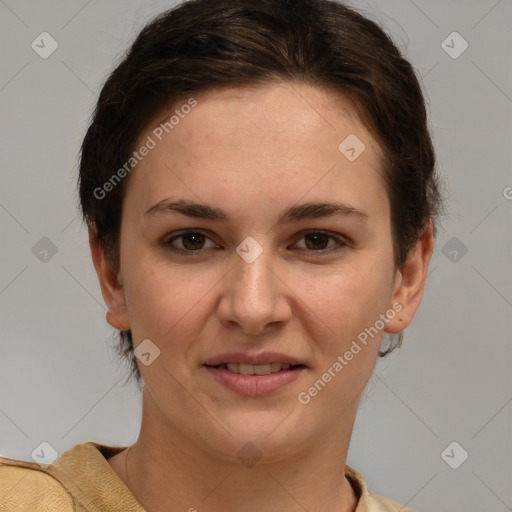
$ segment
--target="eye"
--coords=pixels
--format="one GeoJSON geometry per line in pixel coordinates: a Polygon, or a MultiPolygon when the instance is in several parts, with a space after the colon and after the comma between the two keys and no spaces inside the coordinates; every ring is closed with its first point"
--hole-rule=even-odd
{"type": "MultiPolygon", "coordinates": [[[[202,232],[193,230],[188,230],[183,232],[179,233],[163,242],[164,246],[173,252],[180,254],[189,255],[199,254],[202,249],[215,248],[219,246],[202,232]],[[210,247],[205,247],[205,242],[209,240],[211,243],[210,247]],[[181,247],[177,247],[178,240],[181,247]]],[[[305,249],[309,252],[318,253],[327,253],[348,246],[344,239],[326,232],[320,231],[310,231],[302,234],[304,235],[298,241],[305,240],[305,245],[299,249],[305,249]],[[335,243],[329,247],[331,240],[335,243]]]]}
{"type": "Polygon", "coordinates": [[[311,252],[331,252],[332,250],[336,250],[336,248],[341,248],[349,245],[341,238],[322,231],[311,231],[303,234],[301,240],[305,240],[305,244],[306,248],[311,252]],[[333,247],[327,248],[326,245],[328,246],[330,239],[335,241],[334,249],[333,247]]]}
{"type": "MultiPolygon", "coordinates": [[[[164,245],[174,252],[182,254],[197,254],[203,247],[206,239],[212,241],[205,234],[198,231],[188,230],[165,241],[164,240],[164,245]],[[172,243],[182,238],[182,248],[177,247],[172,243]]],[[[212,240],[213,246],[217,248],[217,246],[212,240]]]]}

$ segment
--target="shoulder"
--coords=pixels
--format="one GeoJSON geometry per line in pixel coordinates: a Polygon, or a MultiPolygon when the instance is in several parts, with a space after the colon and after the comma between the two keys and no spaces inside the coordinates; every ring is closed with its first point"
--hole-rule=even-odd
{"type": "Polygon", "coordinates": [[[54,512],[70,512],[76,510],[73,500],[61,483],[48,473],[37,463],[3,457],[0,457],[0,512],[41,512],[50,510],[54,512]]]}
{"type": "Polygon", "coordinates": [[[359,499],[355,512],[413,512],[412,510],[391,499],[375,494],[369,492],[367,485],[364,478],[360,473],[350,466],[346,465],[345,469],[345,473],[359,499]]]}
{"type": "Polygon", "coordinates": [[[371,512],[413,512],[410,508],[406,507],[395,501],[385,497],[379,495],[373,494],[369,494],[367,498],[368,504],[368,511],[371,512]]]}

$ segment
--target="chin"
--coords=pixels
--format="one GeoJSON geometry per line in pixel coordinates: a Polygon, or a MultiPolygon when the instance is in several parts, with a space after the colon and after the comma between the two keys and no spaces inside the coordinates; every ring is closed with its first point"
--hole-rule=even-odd
{"type": "MultiPolygon", "coordinates": [[[[274,462],[289,457],[290,445],[302,446],[306,440],[297,438],[298,429],[304,430],[299,424],[293,425],[291,415],[281,412],[270,413],[262,410],[256,412],[234,415],[224,415],[221,422],[224,429],[217,424],[213,426],[215,433],[211,432],[207,435],[203,435],[202,439],[210,445],[209,452],[216,452],[218,456],[237,463],[247,461],[247,465],[256,460],[260,462],[274,462]]],[[[301,435],[307,437],[303,430],[301,435]]]]}

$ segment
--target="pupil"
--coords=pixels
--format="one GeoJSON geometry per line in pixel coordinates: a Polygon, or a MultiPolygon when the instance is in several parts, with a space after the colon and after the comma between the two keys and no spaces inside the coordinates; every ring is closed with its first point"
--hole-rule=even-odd
{"type": "MultiPolygon", "coordinates": [[[[316,246],[311,247],[308,241],[312,239],[317,243],[320,242],[328,242],[328,237],[326,234],[320,233],[316,233],[318,234],[310,234],[305,237],[307,247],[310,249],[319,249],[319,248],[318,246],[314,247],[316,246]]],[[[323,246],[324,244],[325,243],[320,244],[323,246]]],[[[320,248],[325,248],[326,247],[322,247],[320,248]]]]}
{"type": "Polygon", "coordinates": [[[183,239],[185,247],[190,250],[195,250],[199,249],[202,244],[204,235],[197,233],[188,233],[190,234],[185,234],[183,239]],[[195,244],[199,246],[191,247],[190,245],[194,246],[194,242],[193,240],[191,245],[187,242],[194,239],[196,239],[195,244]],[[197,237],[198,239],[199,237],[199,241],[197,241],[197,237]]]}
{"type": "MultiPolygon", "coordinates": [[[[320,249],[325,248],[325,244],[328,243],[328,235],[321,233],[314,234],[309,234],[305,236],[306,244],[309,249],[316,250],[320,249]],[[322,247],[318,247],[319,243],[322,247]]],[[[200,249],[203,242],[204,235],[197,233],[191,233],[183,235],[184,246],[190,250],[195,250],[200,249]]]]}

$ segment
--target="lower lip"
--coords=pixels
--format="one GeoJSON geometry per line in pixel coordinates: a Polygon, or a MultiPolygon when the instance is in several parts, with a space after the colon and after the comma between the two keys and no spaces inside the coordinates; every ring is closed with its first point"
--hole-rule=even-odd
{"type": "Polygon", "coordinates": [[[242,395],[249,396],[263,396],[268,395],[295,381],[306,368],[304,367],[298,367],[297,369],[280,371],[266,375],[244,375],[231,372],[227,369],[205,366],[206,369],[222,384],[234,391],[242,395]]]}

